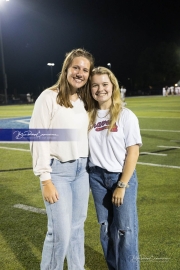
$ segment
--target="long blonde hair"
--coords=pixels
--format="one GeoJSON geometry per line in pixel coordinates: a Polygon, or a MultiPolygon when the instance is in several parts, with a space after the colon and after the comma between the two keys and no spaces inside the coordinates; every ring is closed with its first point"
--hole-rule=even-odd
{"type": "Polygon", "coordinates": [[[75,57],[83,57],[89,60],[90,64],[89,77],[87,83],[82,87],[78,89],[78,94],[82,100],[83,100],[85,109],[88,111],[91,106],[91,102],[92,102],[90,94],[90,77],[92,70],[94,66],[94,60],[92,54],[87,51],[84,49],[79,48],[73,50],[65,55],[65,59],[63,63],[62,69],[59,76],[57,83],[55,84],[51,87],[48,89],[54,90],[58,89],[59,91],[57,97],[57,103],[62,106],[64,106],[67,108],[71,108],[73,107],[70,101],[69,97],[71,93],[69,84],[67,80],[67,71],[72,62],[75,57]]]}
{"type": "MultiPolygon", "coordinates": [[[[91,80],[94,75],[102,75],[107,74],[113,86],[112,97],[112,101],[111,105],[109,109],[110,119],[108,130],[109,133],[113,127],[118,119],[120,112],[122,108],[122,102],[120,94],[120,90],[118,82],[115,76],[112,71],[104,67],[98,67],[93,69],[91,75],[91,80]]],[[[91,96],[93,105],[90,112],[89,113],[89,130],[94,126],[97,114],[97,110],[99,109],[99,105],[97,101],[92,98],[92,94],[91,96]]]]}

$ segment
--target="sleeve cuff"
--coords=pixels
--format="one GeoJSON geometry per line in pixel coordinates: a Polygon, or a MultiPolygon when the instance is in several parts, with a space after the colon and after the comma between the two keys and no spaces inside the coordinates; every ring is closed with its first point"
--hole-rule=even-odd
{"type": "Polygon", "coordinates": [[[40,181],[44,181],[52,179],[51,178],[51,174],[47,172],[43,173],[40,175],[40,181]]]}

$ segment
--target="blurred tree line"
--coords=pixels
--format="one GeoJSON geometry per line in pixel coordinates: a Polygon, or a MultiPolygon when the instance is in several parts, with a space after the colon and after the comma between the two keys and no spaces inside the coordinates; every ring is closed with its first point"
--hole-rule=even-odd
{"type": "Polygon", "coordinates": [[[149,48],[147,48],[142,52],[138,59],[137,65],[134,78],[135,76],[134,86],[135,90],[142,89],[150,92],[150,95],[152,89],[157,88],[161,89],[165,86],[172,86],[180,80],[180,48],[177,44],[173,43],[161,43],[157,45],[149,48]]]}

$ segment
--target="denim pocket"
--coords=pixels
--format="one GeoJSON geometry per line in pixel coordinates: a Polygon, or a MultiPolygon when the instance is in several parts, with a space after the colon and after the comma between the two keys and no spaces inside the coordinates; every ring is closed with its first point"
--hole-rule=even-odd
{"type": "Polygon", "coordinates": [[[104,174],[105,178],[105,182],[106,186],[112,189],[113,190],[117,187],[117,183],[120,177],[120,175],[119,177],[120,173],[106,173],[104,174]]]}

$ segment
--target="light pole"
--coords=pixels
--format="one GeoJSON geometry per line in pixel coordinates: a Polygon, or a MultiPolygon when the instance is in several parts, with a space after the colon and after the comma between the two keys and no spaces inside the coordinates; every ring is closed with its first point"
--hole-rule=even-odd
{"type": "MultiPolygon", "coordinates": [[[[7,77],[5,69],[4,53],[3,46],[2,32],[1,19],[1,13],[0,15],[0,49],[1,55],[2,69],[3,79],[4,93],[5,99],[5,103],[6,105],[8,101],[7,96],[7,77]]],[[[5,0],[8,1],[10,0],[5,0]]]]}
{"type": "Polygon", "coordinates": [[[111,69],[111,63],[107,63],[108,68],[111,69]]]}
{"type": "Polygon", "coordinates": [[[49,65],[51,69],[51,81],[53,85],[53,71],[52,67],[56,64],[52,63],[47,63],[48,67],[49,65]]]}

